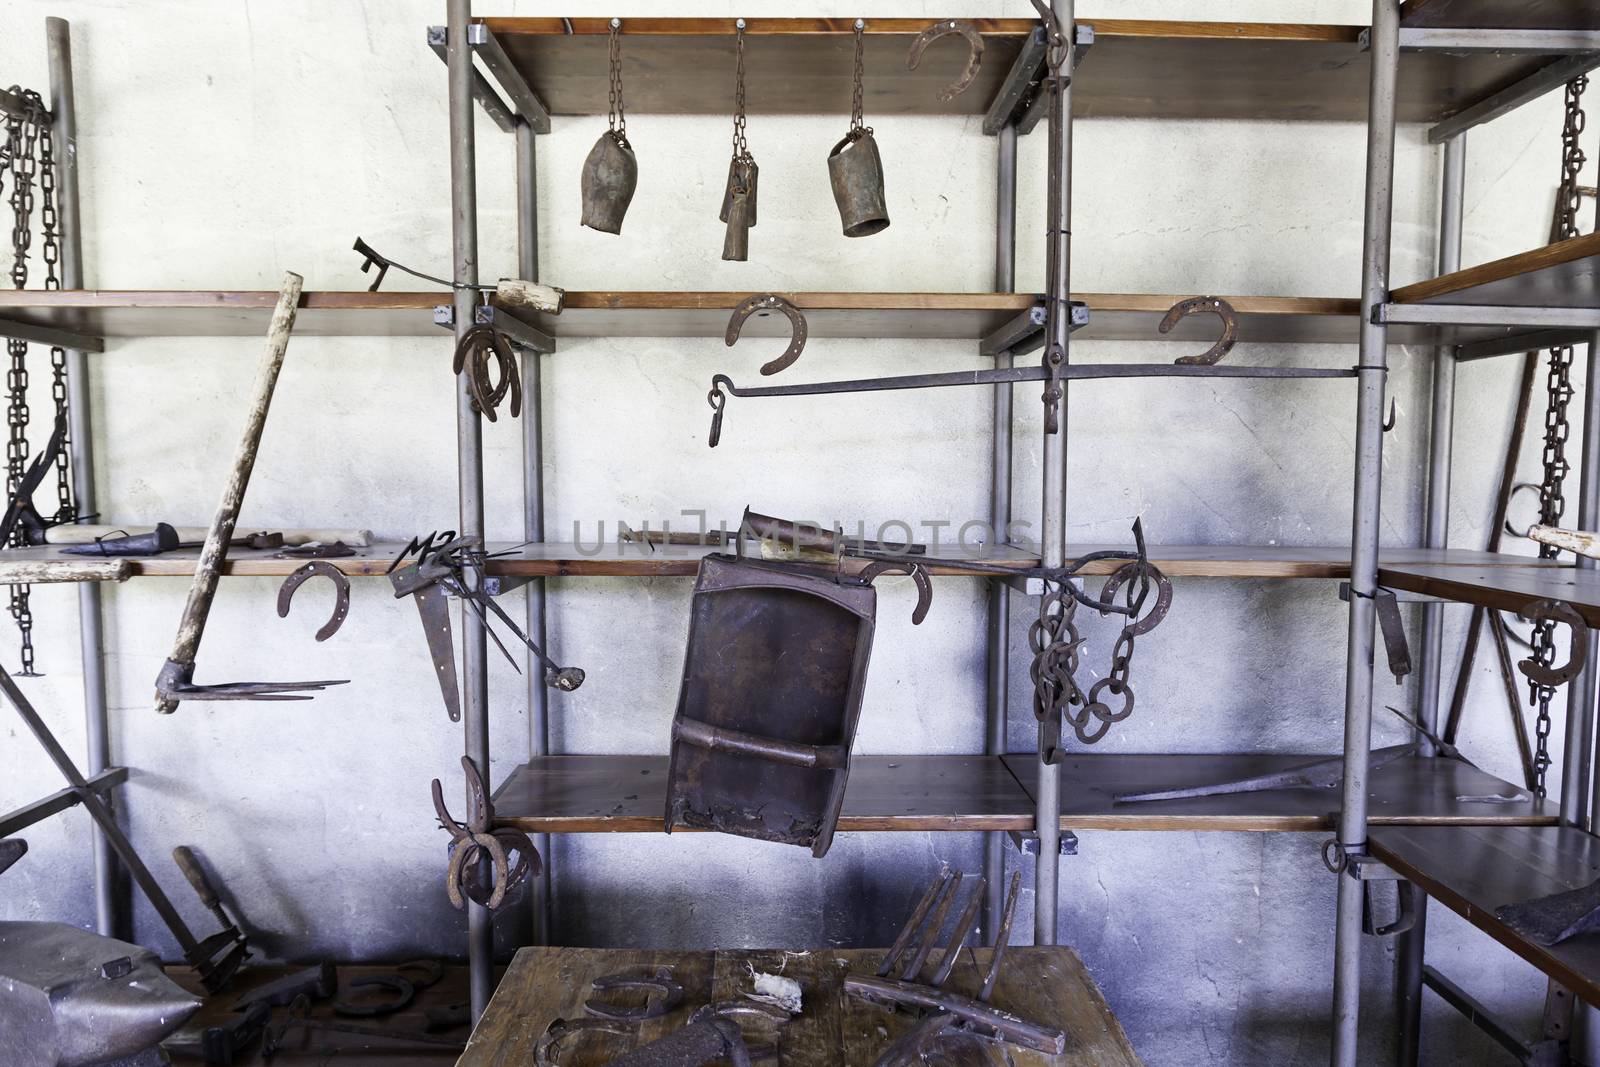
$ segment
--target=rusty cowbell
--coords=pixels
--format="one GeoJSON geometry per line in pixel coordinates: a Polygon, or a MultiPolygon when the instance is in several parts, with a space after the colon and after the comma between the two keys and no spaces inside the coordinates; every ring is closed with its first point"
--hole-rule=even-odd
{"type": "Polygon", "coordinates": [[[722,260],[746,262],[748,256],[748,230],[756,223],[756,184],[758,169],[753,159],[735,157],[730,166],[728,182],[720,215],[721,220],[727,224],[722,260]]]}
{"type": "Polygon", "coordinates": [[[608,233],[620,234],[622,222],[635,191],[637,180],[637,165],[634,153],[624,135],[609,129],[598,140],[586,159],[582,172],[582,225],[608,233]]]}
{"type": "Polygon", "coordinates": [[[870,131],[845,137],[835,145],[828,158],[830,181],[841,219],[843,234],[847,237],[860,237],[876,234],[890,225],[885,200],[883,167],[875,141],[870,131]]]}

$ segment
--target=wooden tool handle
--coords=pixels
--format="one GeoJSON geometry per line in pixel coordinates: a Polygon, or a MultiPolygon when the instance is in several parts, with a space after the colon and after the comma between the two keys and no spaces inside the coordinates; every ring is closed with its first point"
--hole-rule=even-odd
{"type": "Polygon", "coordinates": [[[133,576],[133,565],[128,559],[84,560],[54,559],[50,560],[21,560],[0,562],[0,584],[32,584],[101,581],[122,582],[133,576]]]}
{"type": "MultiPolygon", "coordinates": [[[[100,539],[125,535],[137,535],[152,532],[155,527],[150,524],[73,524],[50,527],[46,530],[46,543],[60,545],[88,544],[100,539]]],[[[245,530],[264,530],[282,533],[285,545],[300,545],[315,541],[328,544],[339,540],[352,547],[370,547],[374,537],[369,529],[288,529],[267,525],[246,525],[245,530]]],[[[204,541],[210,531],[205,527],[180,526],[175,528],[180,542],[204,541]]]]}
{"type": "Polygon", "coordinates": [[[565,291],[552,286],[520,279],[502,278],[497,282],[494,300],[495,305],[508,310],[521,311],[530,311],[559,314],[564,306],[565,291]]]}
{"type": "Polygon", "coordinates": [[[216,908],[219,903],[219,896],[189,846],[180,845],[173,849],[173,859],[193,888],[203,905],[210,910],[216,908]]]}
{"type": "MultiPolygon", "coordinates": [[[[253,468],[270,403],[287,348],[303,286],[303,277],[292,272],[286,272],[268,328],[265,349],[256,378],[244,430],[235,453],[230,477],[202,548],[169,662],[192,668],[220,574],[253,468]]],[[[176,709],[178,701],[157,692],[156,711],[167,715],[176,709]]]]}
{"type": "Polygon", "coordinates": [[[1600,535],[1589,532],[1549,526],[1535,525],[1529,531],[1528,536],[1536,542],[1571,551],[1577,554],[1593,558],[1600,558],[1600,535]]]}

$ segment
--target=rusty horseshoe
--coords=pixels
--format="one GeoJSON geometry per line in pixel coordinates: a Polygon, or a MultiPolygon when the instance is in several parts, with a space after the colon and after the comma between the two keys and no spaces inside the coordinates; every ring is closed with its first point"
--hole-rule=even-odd
{"type": "Polygon", "coordinates": [[[1563,667],[1554,667],[1541,664],[1531,657],[1518,662],[1518,668],[1528,678],[1539,685],[1555,687],[1569,682],[1581,672],[1586,662],[1588,639],[1588,626],[1574,607],[1566,601],[1546,599],[1531,604],[1519,613],[1522,619],[1535,624],[1548,621],[1568,624],[1571,632],[1569,660],[1563,667]]]}
{"type": "Polygon", "coordinates": [[[869,564],[858,573],[858,579],[870,584],[877,576],[887,573],[895,573],[907,575],[913,578],[918,594],[917,602],[913,610],[912,621],[914,625],[920,625],[926,617],[931,606],[933,587],[924,567],[917,563],[879,559],[869,564]]]}
{"type": "Polygon", "coordinates": [[[798,359],[804,348],[808,337],[808,326],[804,316],[797,307],[783,297],[770,293],[751,295],[738,304],[731,315],[725,334],[726,345],[731,347],[738,341],[745,321],[754,314],[764,315],[777,310],[790,320],[792,327],[792,338],[789,345],[779,357],[763,365],[759,370],[762,375],[773,375],[789,367],[798,359]]]}
{"type": "Polygon", "coordinates": [[[1167,334],[1187,315],[1208,312],[1215,313],[1223,322],[1223,333],[1220,339],[1204,352],[1197,355],[1182,357],[1174,361],[1176,364],[1209,366],[1217,363],[1231,350],[1238,340],[1238,324],[1236,312],[1226,300],[1212,296],[1198,296],[1175,303],[1166,313],[1158,327],[1160,333],[1167,334]]]}
{"type": "Polygon", "coordinates": [[[458,376],[465,372],[474,408],[491,422],[497,421],[496,407],[510,394],[510,414],[514,418],[520,415],[522,399],[521,383],[516,358],[505,336],[493,326],[478,324],[466,331],[458,342],[453,361],[453,370],[458,376]],[[491,357],[498,366],[500,379],[491,384],[490,369],[491,357]]]}
{"type": "Polygon", "coordinates": [[[973,82],[979,70],[985,45],[979,32],[971,22],[961,19],[946,19],[932,24],[918,34],[911,44],[907,59],[907,70],[916,70],[926,49],[934,40],[957,33],[965,39],[969,47],[969,61],[963,73],[952,83],[939,93],[938,98],[941,102],[949,102],[966,90],[973,82]]]}
{"type": "Polygon", "coordinates": [[[350,585],[347,577],[333,565],[321,560],[314,560],[299,567],[284,580],[278,592],[277,611],[280,618],[286,618],[289,613],[292,599],[297,589],[313,576],[322,575],[333,581],[336,591],[336,600],[331,618],[315,633],[315,641],[324,642],[339,630],[349,611],[350,599],[350,585]]]}

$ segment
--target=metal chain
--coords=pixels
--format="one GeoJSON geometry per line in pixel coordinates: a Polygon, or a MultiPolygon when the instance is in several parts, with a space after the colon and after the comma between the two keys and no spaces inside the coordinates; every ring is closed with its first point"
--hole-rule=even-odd
{"type": "Polygon", "coordinates": [[[746,137],[745,47],[745,28],[744,19],[739,19],[737,25],[736,48],[736,71],[735,104],[732,142],[734,159],[742,162],[750,159],[746,137]]]}
{"type": "Polygon", "coordinates": [[[856,19],[854,26],[854,53],[851,124],[847,138],[852,141],[873,133],[873,128],[864,126],[864,20],[856,19]]]}
{"type": "MultiPolygon", "coordinates": [[[[1563,483],[1570,469],[1564,450],[1571,434],[1567,408],[1573,395],[1570,372],[1575,354],[1571,346],[1551,348],[1547,384],[1547,403],[1542,457],[1543,479],[1540,488],[1540,524],[1558,526],[1565,509],[1563,483]]],[[[1558,193],[1557,239],[1564,240],[1578,235],[1577,216],[1581,196],[1577,180],[1586,158],[1578,143],[1587,122],[1580,100],[1589,80],[1581,75],[1566,85],[1563,137],[1562,177],[1558,193]]],[[[1548,744],[1552,728],[1550,706],[1557,688],[1529,680],[1529,699],[1536,709],[1534,757],[1535,794],[1546,797],[1546,773],[1551,763],[1548,744]]],[[[1547,618],[1536,623],[1531,634],[1532,660],[1548,668],[1556,662],[1555,621],[1547,618]]],[[[1540,544],[1539,557],[1553,560],[1559,551],[1552,546],[1540,544]]]]}
{"type": "MultiPolygon", "coordinates": [[[[63,286],[60,271],[62,231],[56,200],[56,167],[52,124],[47,120],[41,128],[39,138],[39,164],[42,254],[46,269],[45,290],[59,290],[63,286]]],[[[69,467],[70,436],[66,436],[56,458],[55,466],[58,495],[58,507],[52,521],[59,524],[75,523],[77,516],[69,467]]],[[[66,351],[62,346],[51,346],[50,355],[52,376],[51,391],[53,413],[62,425],[67,423],[68,399],[66,351]]]]}
{"type": "Polygon", "coordinates": [[[609,44],[609,95],[608,128],[620,145],[629,147],[626,134],[626,121],[621,66],[620,39],[621,19],[613,18],[610,23],[609,44]]]}

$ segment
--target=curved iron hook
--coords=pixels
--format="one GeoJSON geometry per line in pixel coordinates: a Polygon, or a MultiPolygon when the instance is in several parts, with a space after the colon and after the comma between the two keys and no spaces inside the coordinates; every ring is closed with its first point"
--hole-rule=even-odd
{"type": "Polygon", "coordinates": [[[709,447],[716,448],[719,442],[723,416],[727,395],[723,390],[724,384],[732,389],[733,383],[726,375],[718,374],[713,377],[712,387],[707,396],[708,402],[713,409],[714,413],[708,440],[709,447]]]}
{"type": "Polygon", "coordinates": [[[1175,303],[1167,312],[1158,326],[1159,333],[1168,334],[1182,318],[1192,314],[1210,312],[1218,315],[1223,324],[1223,333],[1220,339],[1204,352],[1197,355],[1182,357],[1173,362],[1182,365],[1213,365],[1220,361],[1234,346],[1238,338],[1238,325],[1236,312],[1226,300],[1212,296],[1198,296],[1175,303]]]}
{"type": "Polygon", "coordinates": [[[792,327],[792,339],[782,355],[760,367],[760,373],[765,376],[773,375],[789,367],[798,359],[804,348],[808,337],[808,323],[797,307],[783,297],[770,293],[751,295],[738,304],[731,315],[725,334],[725,344],[731,347],[738,341],[745,321],[753,315],[779,311],[789,319],[792,327]]]}
{"type": "Polygon", "coordinates": [[[965,39],[969,47],[969,60],[965,69],[958,78],[938,94],[940,102],[949,102],[966,90],[973,82],[979,70],[985,45],[976,27],[969,21],[962,19],[946,19],[932,24],[917,35],[910,47],[907,58],[907,70],[916,70],[927,47],[934,41],[945,36],[957,34],[965,39]]]}
{"type": "Polygon", "coordinates": [[[1555,687],[1569,682],[1581,672],[1586,662],[1589,630],[1583,618],[1571,604],[1565,601],[1547,599],[1536,602],[1518,613],[1522,619],[1531,623],[1550,621],[1568,624],[1571,632],[1570,653],[1568,663],[1559,668],[1545,665],[1532,658],[1519,661],[1518,668],[1529,679],[1540,685],[1555,687]]]}
{"type": "Polygon", "coordinates": [[[1397,424],[1397,415],[1395,398],[1391,397],[1388,415],[1381,428],[1384,433],[1391,432],[1397,424]]]}
{"type": "Polygon", "coordinates": [[[292,599],[298,588],[313,576],[322,575],[333,581],[336,591],[336,600],[331,618],[315,633],[315,641],[324,642],[338,631],[348,614],[350,602],[350,585],[346,576],[333,565],[321,560],[314,560],[303,565],[288,576],[280,586],[277,602],[277,613],[280,618],[286,618],[289,613],[292,599]]]}
{"type": "MultiPolygon", "coordinates": [[[[1521,482],[1514,485],[1508,498],[1508,508],[1510,501],[1517,493],[1530,490],[1540,495],[1542,500],[1543,487],[1539,484],[1527,482],[1521,482]]],[[[1504,523],[1504,531],[1511,536],[1526,539],[1530,539],[1533,522],[1526,528],[1520,531],[1513,527],[1508,517],[1504,523]]]]}

